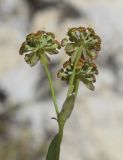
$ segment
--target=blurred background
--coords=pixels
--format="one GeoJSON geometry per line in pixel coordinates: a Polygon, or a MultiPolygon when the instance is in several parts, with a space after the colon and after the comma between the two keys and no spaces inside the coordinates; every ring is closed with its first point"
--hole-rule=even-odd
{"type": "MultiPolygon", "coordinates": [[[[37,0],[0,0],[0,160],[45,160],[45,158],[48,146],[52,138],[57,133],[57,125],[55,121],[50,118],[55,116],[55,113],[46,77],[45,75],[42,66],[39,64],[31,69],[25,62],[22,56],[19,55],[19,49],[27,34],[44,29],[55,33],[59,41],[66,36],[65,35],[69,27],[86,26],[90,26],[94,28],[97,34],[101,36],[102,40],[102,50],[97,61],[99,69],[99,75],[97,76],[96,91],[94,92],[89,91],[83,84],[81,84],[74,111],[65,128],[64,136],[61,151],[61,160],[123,160],[123,43],[123,24],[122,20],[123,14],[123,0],[37,0]]],[[[50,68],[59,105],[61,106],[65,98],[67,89],[66,85],[56,78],[56,74],[61,65],[64,60],[65,55],[63,51],[58,55],[50,58],[52,62],[50,68]]]]}

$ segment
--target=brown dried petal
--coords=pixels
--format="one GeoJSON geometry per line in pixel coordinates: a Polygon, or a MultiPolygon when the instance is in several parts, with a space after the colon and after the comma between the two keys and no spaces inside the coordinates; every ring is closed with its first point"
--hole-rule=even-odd
{"type": "Polygon", "coordinates": [[[65,38],[61,41],[61,46],[64,47],[68,44],[68,40],[69,39],[65,38]]]}

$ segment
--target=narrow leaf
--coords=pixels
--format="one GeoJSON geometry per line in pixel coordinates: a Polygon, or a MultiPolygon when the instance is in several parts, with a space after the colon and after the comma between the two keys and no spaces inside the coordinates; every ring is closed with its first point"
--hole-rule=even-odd
{"type": "Polygon", "coordinates": [[[61,111],[59,115],[59,122],[65,124],[65,123],[70,116],[73,110],[74,106],[75,99],[75,95],[72,95],[70,96],[66,99],[64,103],[61,111]]]}
{"type": "Polygon", "coordinates": [[[46,160],[59,160],[60,152],[60,147],[61,141],[59,141],[59,134],[57,134],[53,139],[49,147],[47,155],[46,160]]]}

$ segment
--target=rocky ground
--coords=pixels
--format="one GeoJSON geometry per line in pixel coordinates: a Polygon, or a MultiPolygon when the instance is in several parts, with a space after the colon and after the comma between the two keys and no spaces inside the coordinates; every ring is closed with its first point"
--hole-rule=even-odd
{"type": "MultiPolygon", "coordinates": [[[[74,1],[70,0],[54,0],[49,1],[35,0],[15,0],[11,1],[7,0],[0,0],[0,81],[0,137],[1,145],[4,141],[4,139],[16,139],[21,139],[18,137],[23,137],[27,139],[26,135],[31,129],[31,134],[28,138],[32,136],[35,137],[36,145],[42,146],[39,156],[33,158],[36,159],[40,158],[44,159],[45,152],[45,148],[57,130],[55,121],[49,119],[54,116],[53,104],[52,104],[46,78],[40,65],[32,68],[25,64],[23,57],[18,54],[18,51],[21,43],[29,32],[45,29],[56,33],[56,35],[59,40],[63,38],[66,32],[69,27],[84,25],[85,26],[91,26],[95,28],[97,32],[102,38],[102,50],[98,58],[99,73],[96,84],[96,91],[92,92],[88,91],[82,83],[77,100],[75,109],[67,125],[66,124],[61,154],[61,160],[123,160],[123,139],[122,141],[123,132],[123,58],[122,54],[123,48],[122,44],[123,40],[123,25],[122,21],[123,13],[123,0],[99,0],[78,0],[74,1]]],[[[57,65],[65,60],[62,52],[57,58],[53,59],[51,70],[54,76],[54,85],[56,90],[59,103],[61,105],[65,97],[65,86],[60,86],[56,76],[57,65]]],[[[0,158],[0,159],[11,160],[16,160],[11,153],[8,158],[0,158]],[[13,158],[9,158],[11,154],[13,158]]],[[[0,157],[4,156],[0,149],[0,157]]],[[[26,158],[22,157],[23,160],[27,160],[26,158]]],[[[26,154],[28,158],[31,155],[26,154]]]]}

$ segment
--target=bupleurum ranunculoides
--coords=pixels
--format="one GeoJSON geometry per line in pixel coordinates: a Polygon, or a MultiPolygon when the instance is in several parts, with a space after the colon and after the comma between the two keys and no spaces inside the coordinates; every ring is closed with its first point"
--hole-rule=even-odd
{"type": "Polygon", "coordinates": [[[101,40],[100,38],[95,32],[92,28],[78,27],[79,28],[75,27],[74,28],[70,28],[67,33],[67,37],[62,40],[61,43],[56,40],[55,37],[54,33],[42,31],[38,31],[37,33],[32,33],[26,36],[26,40],[23,43],[20,49],[20,53],[21,55],[25,54],[25,60],[31,67],[37,64],[38,61],[40,61],[44,68],[49,81],[49,85],[51,92],[55,110],[56,111],[56,115],[53,119],[57,120],[58,126],[58,132],[52,140],[47,153],[46,160],[59,160],[60,154],[60,148],[62,140],[64,128],[64,126],[69,118],[73,110],[75,102],[79,87],[79,83],[82,82],[91,90],[95,89],[94,83],[96,82],[96,75],[98,74],[98,70],[96,65],[94,61],[95,61],[101,48],[101,40]],[[49,68],[50,60],[50,55],[54,55],[58,53],[62,46],[63,47],[64,47],[65,52],[68,56],[68,58],[61,69],[57,72],[57,77],[67,82],[68,86],[68,90],[66,98],[64,102],[60,111],[58,105],[51,77],[49,68]]]}

